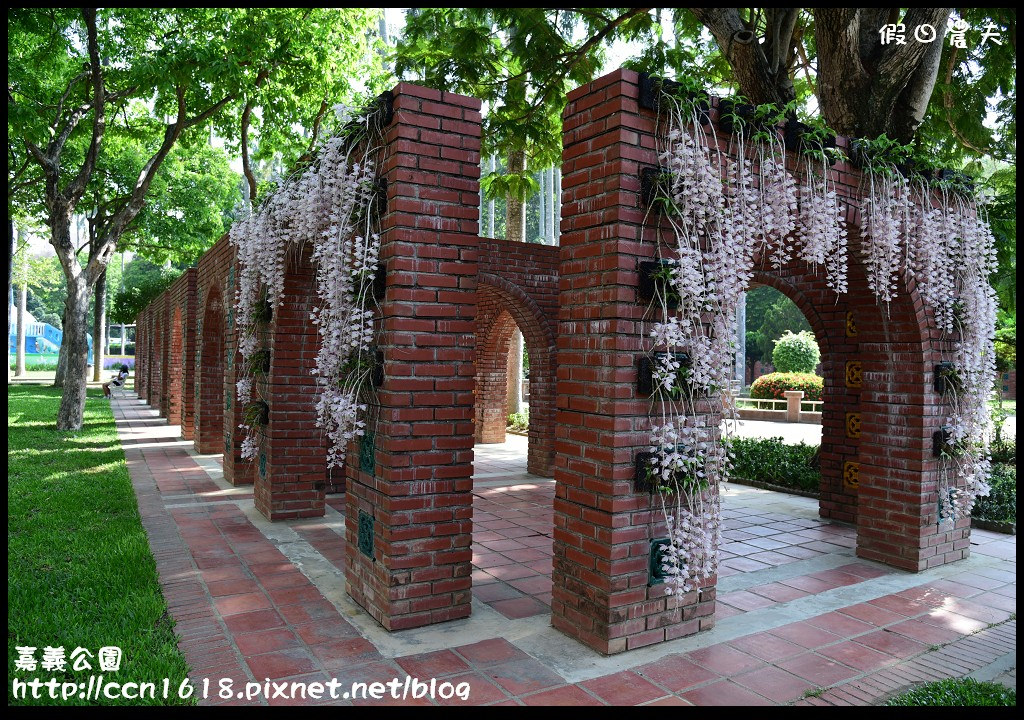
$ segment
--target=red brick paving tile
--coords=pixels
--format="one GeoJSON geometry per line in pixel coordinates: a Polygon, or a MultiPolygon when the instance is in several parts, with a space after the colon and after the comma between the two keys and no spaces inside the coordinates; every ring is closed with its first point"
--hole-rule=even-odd
{"type": "Polygon", "coordinates": [[[596,695],[609,704],[616,705],[635,705],[657,699],[665,696],[665,691],[651,684],[632,671],[623,671],[579,683],[585,688],[596,695]]]}
{"type": "Polygon", "coordinates": [[[858,637],[856,641],[871,648],[902,659],[918,654],[927,650],[928,646],[899,634],[885,630],[881,630],[858,637]]]}
{"type": "Polygon", "coordinates": [[[249,579],[249,575],[245,568],[239,563],[234,563],[224,566],[201,570],[200,573],[204,581],[209,583],[233,580],[238,580],[249,579]]]}
{"type": "Polygon", "coordinates": [[[876,651],[852,641],[847,641],[838,644],[819,649],[817,653],[862,671],[873,671],[896,661],[892,656],[876,651]]]}
{"type": "Polygon", "coordinates": [[[395,665],[385,661],[374,661],[366,663],[352,663],[332,669],[330,673],[340,684],[341,690],[348,690],[352,683],[388,682],[397,677],[404,682],[405,673],[395,665]]]}
{"type": "Polygon", "coordinates": [[[723,676],[729,676],[760,668],[765,666],[764,661],[725,645],[716,645],[691,652],[686,655],[690,660],[723,676]]]}
{"type": "Polygon", "coordinates": [[[702,706],[769,706],[773,704],[770,700],[760,696],[728,680],[723,680],[682,694],[682,698],[695,705],[702,706]]]}
{"type": "Polygon", "coordinates": [[[892,571],[884,568],[879,568],[857,562],[835,568],[835,570],[859,576],[867,579],[881,577],[887,575],[892,574],[892,571]]]}
{"type": "Polygon", "coordinates": [[[1001,580],[978,573],[973,573],[969,572],[960,574],[949,578],[949,580],[977,588],[983,590],[992,590],[1005,584],[1005,580],[1001,580]]]}
{"type": "Polygon", "coordinates": [[[221,597],[242,594],[248,594],[260,591],[260,585],[252,579],[233,579],[223,581],[209,582],[207,586],[212,597],[221,597]]]}
{"type": "Polygon", "coordinates": [[[249,632],[285,626],[284,621],[276,610],[260,610],[252,612],[229,616],[223,619],[229,631],[236,633],[249,632]]]}
{"type": "Polygon", "coordinates": [[[943,608],[972,619],[988,624],[1001,623],[1010,618],[1011,613],[995,608],[986,606],[971,600],[956,598],[943,605],[943,608]]]}
{"type": "Polygon", "coordinates": [[[924,615],[920,616],[919,620],[923,622],[952,630],[957,632],[962,635],[968,635],[986,627],[986,623],[952,612],[940,609],[934,609],[924,615]]]}
{"type": "Polygon", "coordinates": [[[316,601],[310,601],[283,606],[279,609],[282,615],[290,624],[298,624],[328,619],[333,620],[340,620],[340,616],[335,607],[325,599],[316,601]]]}
{"type": "Polygon", "coordinates": [[[254,592],[245,594],[229,596],[215,599],[215,607],[222,616],[227,616],[259,610],[271,608],[271,601],[261,592],[254,592]]]}
{"type": "Polygon", "coordinates": [[[290,562],[289,561],[278,562],[255,564],[249,565],[249,569],[256,577],[262,581],[266,578],[278,574],[294,572],[294,565],[290,562]]]}
{"type": "MultiPolygon", "coordinates": [[[[337,704],[345,702],[339,699],[332,699],[328,687],[319,688],[323,691],[317,699],[311,693],[313,683],[320,683],[325,685],[330,681],[330,677],[327,673],[317,672],[288,679],[287,697],[274,697],[278,692],[271,686],[269,698],[265,698],[269,706],[303,706],[337,704]]],[[[343,691],[339,688],[336,692],[340,696],[343,691]]]]}
{"type": "Polygon", "coordinates": [[[579,687],[574,685],[566,685],[562,687],[555,688],[519,698],[526,706],[602,706],[602,702],[587,693],[579,687]]]}
{"type": "Polygon", "coordinates": [[[777,702],[784,703],[800,698],[804,691],[813,687],[806,680],[776,667],[769,667],[733,677],[732,680],[738,684],[748,688],[761,695],[777,702]]]}
{"type": "Polygon", "coordinates": [[[470,662],[478,666],[485,667],[502,663],[512,660],[525,659],[530,658],[527,654],[502,638],[494,638],[454,648],[455,651],[470,662]]]}
{"type": "Polygon", "coordinates": [[[717,600],[722,603],[727,604],[748,611],[770,607],[776,604],[774,600],[746,591],[737,591],[718,595],[717,600]]]}
{"type": "Polygon", "coordinates": [[[833,583],[836,587],[856,584],[864,581],[865,578],[857,575],[841,571],[837,569],[831,569],[814,573],[811,576],[829,583],[833,583]]]}
{"type": "Polygon", "coordinates": [[[775,636],[768,632],[763,632],[746,636],[729,642],[730,646],[754,656],[772,662],[805,652],[805,648],[775,636]]]}
{"type": "Polygon", "coordinates": [[[266,678],[275,679],[313,672],[318,669],[311,655],[307,650],[300,648],[294,648],[246,658],[246,662],[250,668],[256,681],[261,681],[266,678]]]}
{"type": "Polygon", "coordinates": [[[782,584],[802,590],[810,594],[817,594],[840,586],[834,582],[830,582],[808,575],[803,576],[799,576],[780,581],[782,584]]]}
{"type": "Polygon", "coordinates": [[[272,601],[277,605],[281,606],[295,604],[302,602],[317,601],[324,599],[322,593],[314,586],[271,590],[267,591],[272,601]]]}
{"type": "Polygon", "coordinates": [[[813,653],[809,653],[777,663],[779,667],[804,679],[819,687],[826,687],[850,678],[861,673],[861,671],[847,666],[826,657],[813,653]]]}
{"type": "Polygon", "coordinates": [[[525,593],[532,595],[536,595],[542,593],[552,593],[552,581],[550,577],[544,576],[536,576],[519,579],[510,580],[509,585],[525,593]]]}
{"type": "Polygon", "coordinates": [[[531,597],[523,597],[496,601],[488,604],[503,615],[511,619],[517,619],[550,613],[548,606],[531,597]]]}
{"type": "Polygon", "coordinates": [[[531,658],[510,661],[486,667],[483,671],[498,685],[513,695],[520,695],[533,691],[545,689],[564,684],[564,679],[541,663],[531,658]]]}
{"type": "Polygon", "coordinates": [[[485,584],[497,582],[499,580],[484,570],[478,569],[474,569],[472,573],[472,582],[474,589],[479,586],[485,584]]]}
{"type": "Polygon", "coordinates": [[[344,639],[357,638],[361,634],[350,623],[338,617],[333,619],[321,620],[295,625],[294,630],[305,643],[312,645],[320,644],[344,639]]]}
{"type": "Polygon", "coordinates": [[[312,586],[312,584],[301,572],[295,571],[267,576],[260,581],[265,590],[292,589],[312,586]]]}
{"type": "Polygon", "coordinates": [[[719,675],[695,663],[681,655],[670,655],[652,663],[636,668],[635,671],[674,692],[678,692],[711,680],[718,679],[719,675]]]}
{"type": "Polygon", "coordinates": [[[774,635],[805,648],[812,649],[833,643],[842,640],[841,636],[829,632],[803,621],[801,622],[793,623],[776,628],[769,632],[774,635]]]}
{"type": "Polygon", "coordinates": [[[502,553],[514,561],[522,563],[543,560],[548,558],[548,554],[539,549],[526,547],[528,548],[507,550],[502,553]]]}
{"type": "Polygon", "coordinates": [[[469,684],[469,699],[464,701],[457,695],[449,699],[435,698],[439,705],[480,705],[507,700],[508,696],[488,678],[478,672],[470,672],[444,678],[448,682],[452,683],[457,687],[465,682],[469,684]]]}
{"type": "Polygon", "coordinates": [[[772,583],[748,588],[749,592],[763,596],[780,603],[786,602],[807,596],[807,592],[778,583],[772,583]]]}
{"type": "Polygon", "coordinates": [[[875,626],[880,627],[904,620],[906,616],[868,603],[862,603],[855,605],[846,607],[838,610],[839,613],[852,617],[875,626]]]}
{"type": "Polygon", "coordinates": [[[524,596],[518,590],[503,582],[496,582],[478,587],[474,586],[472,591],[474,596],[483,602],[488,603],[500,600],[505,600],[524,596]]]}
{"type": "Polygon", "coordinates": [[[442,650],[433,652],[412,655],[396,659],[397,664],[401,667],[412,677],[421,678],[439,677],[467,671],[471,668],[459,657],[449,650],[442,650]]]}
{"type": "Polygon", "coordinates": [[[326,669],[330,670],[381,660],[381,656],[374,645],[366,639],[359,637],[352,637],[311,645],[310,649],[321,662],[326,669]]]}
{"type": "Polygon", "coordinates": [[[251,633],[235,634],[234,640],[243,656],[256,655],[297,646],[301,643],[293,632],[285,628],[267,630],[251,633]]]}
{"type": "Polygon", "coordinates": [[[488,568],[488,573],[501,580],[509,581],[515,579],[519,579],[538,575],[538,573],[529,567],[517,564],[503,565],[488,568]]]}
{"type": "MultiPolygon", "coordinates": [[[[724,604],[720,602],[716,602],[715,609],[715,617],[720,620],[732,616],[743,614],[743,611],[737,608],[724,604]]],[[[721,572],[718,577],[722,577],[721,572]]]]}
{"type": "Polygon", "coordinates": [[[644,704],[645,707],[656,706],[691,706],[692,704],[675,695],[672,695],[650,702],[644,704]]]}
{"type": "Polygon", "coordinates": [[[1007,597],[996,592],[984,592],[981,594],[973,597],[972,600],[981,605],[995,608],[1009,612],[1016,612],[1016,602],[1015,598],[1007,597]]]}
{"type": "Polygon", "coordinates": [[[810,618],[805,622],[835,634],[847,637],[874,630],[875,626],[836,612],[831,612],[810,618]]]}
{"type": "Polygon", "coordinates": [[[891,611],[899,613],[908,617],[913,617],[921,614],[930,609],[930,606],[895,595],[889,595],[876,598],[868,601],[868,604],[875,605],[891,611]]]}
{"type": "Polygon", "coordinates": [[[942,645],[953,641],[961,637],[960,633],[914,619],[916,620],[906,620],[891,626],[887,629],[894,632],[930,645],[935,644],[942,645]]]}
{"type": "Polygon", "coordinates": [[[947,579],[942,579],[929,583],[932,587],[955,597],[962,598],[970,598],[983,592],[981,589],[947,579]]]}

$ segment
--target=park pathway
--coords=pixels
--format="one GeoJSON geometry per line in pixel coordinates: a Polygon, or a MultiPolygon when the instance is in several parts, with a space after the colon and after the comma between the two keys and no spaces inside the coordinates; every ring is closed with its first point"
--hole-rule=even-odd
{"type": "MultiPolygon", "coordinates": [[[[218,456],[201,456],[149,407],[130,396],[113,399],[115,417],[164,592],[194,681],[210,678],[210,704],[277,704],[280,700],[219,699],[215,692],[222,677],[241,683],[263,680],[381,682],[409,677],[470,684],[469,704],[871,705],[916,682],[970,674],[1015,685],[1016,537],[973,531],[971,558],[914,576],[854,557],[849,527],[817,520],[806,500],[748,488],[731,489],[725,501],[734,562],[720,578],[718,624],[708,632],[610,657],[602,656],[551,629],[545,605],[550,599],[550,504],[553,482],[524,473],[514,444],[476,448],[473,617],[462,621],[388,634],[344,594],[344,501],[330,495],[325,518],[269,523],[253,507],[251,488],[234,488],[223,480],[218,456]],[[753,538],[757,561],[739,552],[753,538]]],[[[349,700],[333,704],[413,704],[413,700],[349,700]]],[[[417,700],[417,704],[462,704],[457,698],[417,700]]]]}

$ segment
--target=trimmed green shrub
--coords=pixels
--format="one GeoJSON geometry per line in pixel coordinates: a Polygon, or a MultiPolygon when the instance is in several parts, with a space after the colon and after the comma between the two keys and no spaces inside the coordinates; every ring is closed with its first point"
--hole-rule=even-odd
{"type": "Polygon", "coordinates": [[[813,334],[807,331],[802,331],[796,335],[789,331],[776,340],[772,355],[772,362],[777,372],[786,373],[813,373],[820,359],[820,351],[813,334]]]}
{"type": "Polygon", "coordinates": [[[1005,523],[1016,523],[1016,465],[997,463],[992,466],[992,473],[989,479],[991,488],[988,496],[978,498],[972,513],[973,517],[984,520],[1005,523]]]}
{"type": "Polygon", "coordinates": [[[912,690],[893,697],[885,704],[889,706],[931,706],[954,707],[983,706],[1016,706],[1016,691],[997,683],[989,682],[980,682],[971,678],[951,678],[925,684],[912,690]]]}
{"type": "Polygon", "coordinates": [[[729,449],[733,456],[732,477],[753,481],[764,482],[785,487],[814,492],[819,491],[820,479],[820,472],[814,461],[819,446],[801,443],[796,445],[786,445],[781,438],[734,438],[728,441],[729,449]]]}
{"type": "Polygon", "coordinates": [[[529,414],[527,409],[522,412],[509,414],[507,422],[507,429],[510,429],[516,432],[524,432],[528,430],[529,424],[529,414]]]}
{"type": "Polygon", "coordinates": [[[750,397],[756,399],[784,399],[784,392],[788,390],[803,390],[805,401],[822,401],[823,387],[823,377],[808,373],[792,373],[776,372],[764,375],[758,378],[750,386],[750,397]]]}

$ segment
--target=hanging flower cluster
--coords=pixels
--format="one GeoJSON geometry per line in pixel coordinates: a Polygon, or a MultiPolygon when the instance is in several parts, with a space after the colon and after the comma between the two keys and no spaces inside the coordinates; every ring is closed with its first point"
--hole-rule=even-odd
{"type": "MultiPolygon", "coordinates": [[[[717,484],[728,479],[729,459],[717,427],[710,427],[697,408],[701,398],[720,394],[726,416],[734,414],[731,394],[722,392],[732,381],[736,332],[736,309],[750,281],[757,257],[779,269],[794,255],[823,270],[826,284],[838,294],[847,292],[848,243],[842,210],[825,149],[805,152],[798,204],[796,183],[786,169],[785,147],[770,125],[750,128],[737,121],[728,157],[705,134],[696,104],[665,93],[660,100],[667,126],[658,156],[663,175],[660,202],[668,209],[663,218],[672,231],[656,249],[661,266],[648,333],[653,362],[652,426],[647,474],[659,491],[670,540],[662,555],[667,593],[682,596],[717,571],[717,548],[721,525],[717,484]]],[[[884,303],[895,299],[901,272],[916,276],[922,294],[943,329],[960,331],[955,360],[959,375],[959,394],[949,420],[953,446],[965,447],[984,434],[986,398],[995,373],[991,341],[995,317],[995,295],[987,280],[995,265],[992,236],[972,205],[960,197],[933,208],[929,188],[917,194],[892,164],[865,167],[866,190],[862,205],[862,251],[870,289],[884,303]]],[[[987,492],[988,463],[982,451],[960,453],[940,491],[940,516],[945,518],[968,512],[976,496],[987,492]]]]}
{"type": "Polygon", "coordinates": [[[847,233],[834,182],[830,177],[828,158],[823,152],[805,155],[803,182],[800,191],[801,205],[799,226],[800,244],[799,257],[813,267],[822,266],[825,271],[826,284],[838,294],[845,294],[848,288],[847,275],[848,260],[847,233]]]}
{"type": "Polygon", "coordinates": [[[904,243],[911,226],[911,202],[909,185],[905,178],[891,166],[880,169],[868,164],[864,169],[867,191],[861,208],[861,223],[862,249],[868,286],[879,299],[887,303],[896,297],[900,270],[903,265],[904,243]]]}
{"type": "MultiPolygon", "coordinates": [[[[363,433],[375,335],[372,287],[380,250],[380,235],[373,206],[378,195],[375,140],[379,113],[368,112],[355,118],[350,108],[336,105],[335,112],[344,125],[342,132],[325,140],[312,163],[285,181],[258,209],[234,224],[229,237],[237,249],[240,268],[236,305],[238,324],[238,347],[247,369],[258,354],[265,314],[276,306],[284,294],[285,254],[290,249],[297,252],[303,243],[311,243],[319,303],[311,312],[311,322],[317,325],[322,341],[313,371],[318,381],[317,422],[329,437],[328,465],[343,465],[347,443],[363,433]]],[[[260,429],[248,418],[240,427],[247,433],[242,445],[242,457],[253,458],[260,452],[260,429]]],[[[245,375],[236,383],[238,402],[250,404],[262,388],[257,376],[245,375]]]]}
{"type": "Polygon", "coordinates": [[[946,419],[951,450],[941,461],[939,484],[939,520],[954,520],[970,512],[977,497],[987,495],[990,489],[987,481],[991,470],[987,445],[989,417],[986,401],[992,389],[996,373],[993,340],[997,306],[996,294],[988,279],[997,267],[994,237],[977,204],[961,193],[942,186],[937,198],[925,188],[921,188],[916,206],[916,222],[908,242],[907,274],[916,280],[922,297],[932,310],[939,327],[956,338],[952,360],[954,370],[947,384],[951,413],[946,419]]]}

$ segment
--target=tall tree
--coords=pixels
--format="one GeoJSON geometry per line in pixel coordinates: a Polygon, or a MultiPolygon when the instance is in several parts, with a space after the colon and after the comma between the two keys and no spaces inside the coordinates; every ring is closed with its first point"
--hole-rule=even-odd
{"type": "MultiPolygon", "coordinates": [[[[238,127],[238,113],[247,107],[265,120],[265,132],[283,137],[301,135],[288,122],[309,106],[308,93],[315,89],[319,108],[323,103],[322,87],[309,88],[309,77],[337,68],[352,46],[365,47],[374,15],[363,10],[227,9],[86,8],[80,12],[70,9],[17,9],[9,11],[9,157],[20,158],[11,141],[22,144],[42,178],[46,222],[67,280],[68,294],[64,323],[67,372],[57,423],[59,429],[80,429],[84,410],[87,354],[86,317],[92,289],[100,279],[119,242],[145,207],[151,186],[176,145],[215,120],[228,129],[238,127]],[[138,137],[141,132],[146,151],[127,190],[105,196],[94,177],[115,137],[138,137]],[[95,211],[94,240],[83,265],[71,235],[72,218],[85,210],[95,211]],[[131,124],[140,103],[151,109],[146,127],[131,124]],[[81,205],[91,185],[99,190],[87,207],[81,205]]],[[[9,192],[25,179],[9,171],[9,192]]],[[[375,53],[362,53],[373,63],[375,53]]]]}

